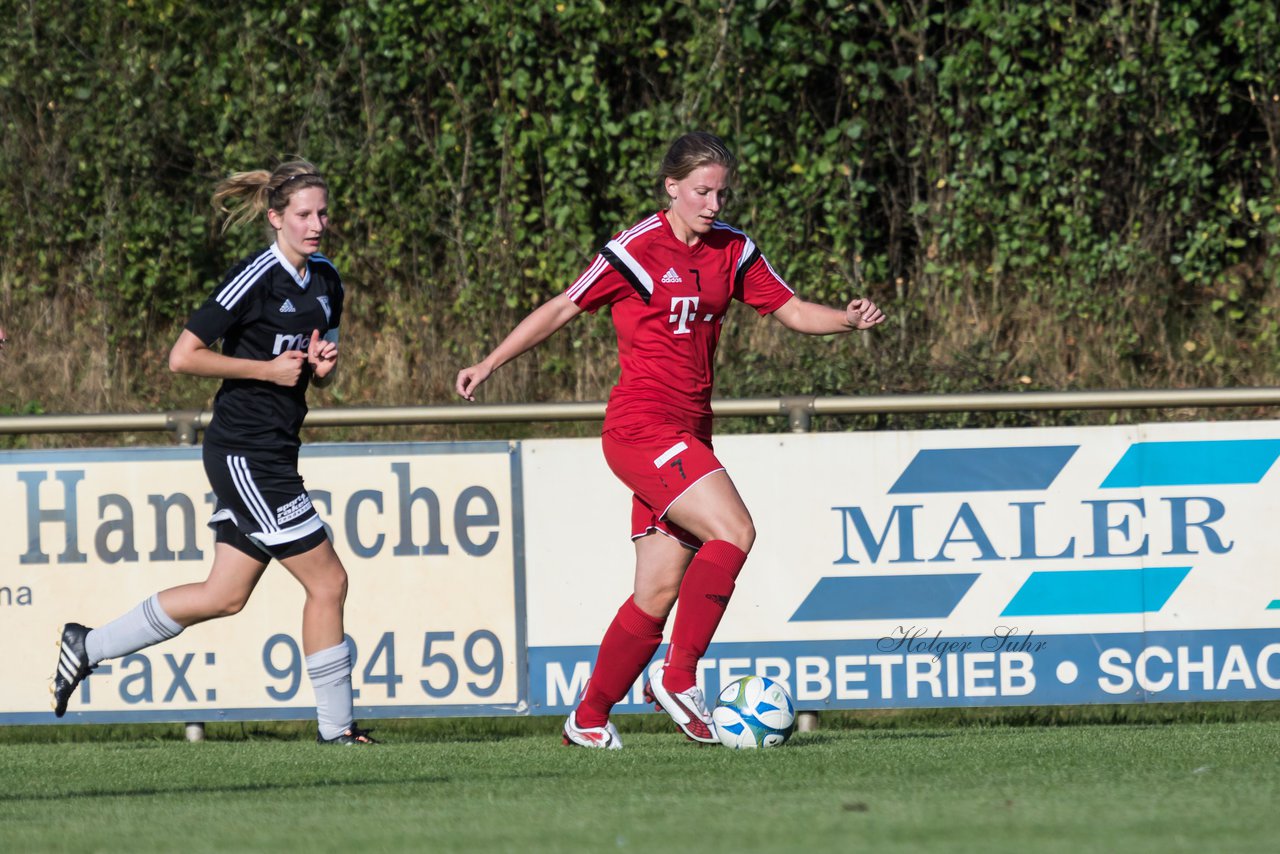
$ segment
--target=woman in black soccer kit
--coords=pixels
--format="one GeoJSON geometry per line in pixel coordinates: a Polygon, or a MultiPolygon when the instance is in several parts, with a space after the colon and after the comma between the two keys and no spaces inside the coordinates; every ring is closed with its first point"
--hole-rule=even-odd
{"type": "Polygon", "coordinates": [[[273,170],[236,173],[218,185],[213,203],[228,216],[224,228],[266,215],[275,242],[235,264],[214,294],[193,314],[170,352],[169,365],[175,372],[223,379],[203,446],[203,462],[217,501],[210,523],[215,532],[215,558],[207,580],[163,590],[98,630],[71,623],[64,625],[53,689],[55,714],[61,718],[76,687],[101,660],[123,656],[172,637],[193,624],[240,612],[272,558],[278,560],[305,588],[302,637],[308,672],[315,688],[320,743],[369,744],[376,742],[353,724],[350,654],[344,639],[343,610],[348,578],[298,473],[299,432],[307,410],[305,395],[309,385],[325,386],[332,380],[338,357],[337,335],[343,309],[343,288],[337,270],[317,249],[328,226],[327,185],[313,164],[294,160],[273,170]]]}

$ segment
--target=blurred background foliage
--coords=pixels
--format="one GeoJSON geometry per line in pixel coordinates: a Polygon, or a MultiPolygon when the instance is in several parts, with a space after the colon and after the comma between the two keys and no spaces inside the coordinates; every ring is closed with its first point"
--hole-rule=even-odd
{"type": "MultiPolygon", "coordinates": [[[[487,351],[526,311],[571,283],[605,239],[656,209],[654,171],[668,142],[691,128],[724,135],[743,160],[734,201],[722,218],[749,233],[802,296],[835,304],[861,293],[878,300],[892,319],[875,333],[812,340],[735,309],[722,343],[719,396],[1268,385],[1276,371],[1280,308],[1280,15],[1273,0],[1139,0],[1103,2],[744,0],[528,0],[186,3],[154,0],[93,3],[10,1],[0,18],[0,315],[12,342],[0,365],[0,411],[118,411],[207,405],[216,383],[169,376],[164,356],[186,317],[236,259],[266,240],[256,225],[222,236],[208,199],[219,177],[300,154],[318,163],[331,183],[333,228],[325,250],[345,274],[351,310],[343,329],[344,370],[328,405],[450,403],[455,372],[487,351]]],[[[617,373],[608,318],[585,317],[493,378],[488,400],[604,399],[617,373]]],[[[1054,414],[884,419],[877,426],[1047,422],[1054,414]]]]}

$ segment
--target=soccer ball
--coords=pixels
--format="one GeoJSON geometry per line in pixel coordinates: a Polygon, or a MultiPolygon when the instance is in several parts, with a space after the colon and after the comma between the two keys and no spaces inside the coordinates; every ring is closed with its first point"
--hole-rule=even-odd
{"type": "Polygon", "coordinates": [[[752,674],[728,684],[720,693],[712,717],[717,736],[723,745],[736,749],[747,749],[773,747],[784,744],[794,729],[796,715],[792,701],[784,687],[775,680],[752,674]]]}

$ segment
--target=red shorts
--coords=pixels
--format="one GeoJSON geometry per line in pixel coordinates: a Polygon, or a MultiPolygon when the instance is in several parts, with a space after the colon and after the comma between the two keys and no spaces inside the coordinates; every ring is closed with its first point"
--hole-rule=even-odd
{"type": "Polygon", "coordinates": [[[633,492],[632,511],[632,540],[656,530],[671,536],[690,548],[698,549],[703,543],[695,536],[664,517],[671,506],[688,488],[705,477],[724,468],[714,454],[710,442],[697,438],[687,431],[666,424],[649,427],[611,428],[603,433],[602,442],[606,462],[617,477],[633,492]]]}

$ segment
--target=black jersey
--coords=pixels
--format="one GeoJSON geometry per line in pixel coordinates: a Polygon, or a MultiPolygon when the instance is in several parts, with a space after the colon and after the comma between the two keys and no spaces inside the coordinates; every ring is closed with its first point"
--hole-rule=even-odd
{"type": "MultiPolygon", "coordinates": [[[[289,350],[307,351],[313,330],[332,339],[342,316],[344,292],[338,272],[329,260],[317,252],[309,257],[305,275],[300,276],[274,243],[266,249],[237,263],[212,295],[191,317],[185,327],[209,347],[221,338],[223,354],[232,357],[268,361],[289,350]]],[[[225,379],[214,401],[214,416],[204,438],[208,442],[233,449],[270,451],[295,450],[300,445],[299,431],[307,411],[305,399],[311,372],[305,363],[297,385],[291,388],[260,380],[225,379]]]]}

